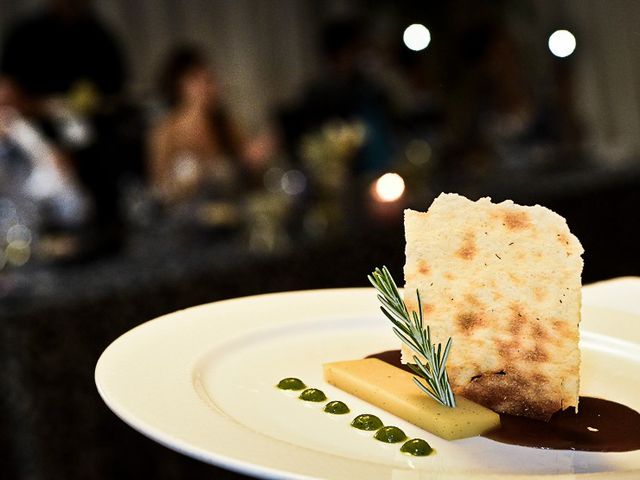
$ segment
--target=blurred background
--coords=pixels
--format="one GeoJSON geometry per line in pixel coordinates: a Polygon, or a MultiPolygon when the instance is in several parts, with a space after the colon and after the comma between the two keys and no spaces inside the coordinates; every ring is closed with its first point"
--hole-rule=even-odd
{"type": "Polygon", "coordinates": [[[638,248],[640,183],[640,3],[633,0],[390,1],[352,0],[0,0],[0,449],[7,478],[126,478],[140,475],[161,478],[228,478],[230,474],[177,455],[138,435],[108,412],[93,387],[93,369],[100,352],[121,333],[155,316],[200,303],[272,291],[366,285],[366,273],[385,263],[399,280],[404,259],[403,208],[424,209],[441,191],[546,206],[562,214],[585,247],[584,283],[640,272],[638,248]]]}

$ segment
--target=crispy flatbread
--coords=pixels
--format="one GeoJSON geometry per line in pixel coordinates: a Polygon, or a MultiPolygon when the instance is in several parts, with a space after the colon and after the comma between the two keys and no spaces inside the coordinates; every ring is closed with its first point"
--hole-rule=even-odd
{"type": "MultiPolygon", "coordinates": [[[[494,204],[487,197],[474,202],[455,194],[440,194],[426,213],[405,210],[406,253],[404,298],[410,310],[417,310],[416,289],[420,291],[426,323],[431,327],[433,340],[444,343],[449,336],[454,339],[447,369],[454,392],[499,412],[546,420],[555,412],[578,404],[580,353],[578,346],[581,297],[582,247],[561,216],[542,206],[519,206],[510,201],[494,204]]],[[[403,345],[403,361],[413,362],[413,353],[403,345]]]]}

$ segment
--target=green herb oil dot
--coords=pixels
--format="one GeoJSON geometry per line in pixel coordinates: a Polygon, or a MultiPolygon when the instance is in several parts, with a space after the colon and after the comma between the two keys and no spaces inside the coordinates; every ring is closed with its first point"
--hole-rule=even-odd
{"type": "Polygon", "coordinates": [[[336,414],[340,415],[342,414],[346,414],[350,412],[350,410],[346,404],[340,401],[331,401],[325,406],[324,411],[331,414],[336,414]]]}
{"type": "Polygon", "coordinates": [[[327,400],[326,395],[321,390],[313,388],[308,388],[300,394],[299,398],[305,401],[316,402],[321,402],[327,400]]]}
{"type": "Polygon", "coordinates": [[[301,380],[297,378],[290,377],[282,379],[277,385],[277,388],[285,390],[302,390],[307,387],[301,380]]]}
{"type": "Polygon", "coordinates": [[[423,439],[416,438],[406,441],[402,446],[400,450],[402,452],[414,456],[426,456],[430,455],[433,451],[432,447],[423,439]]]}
{"type": "Polygon", "coordinates": [[[406,440],[407,437],[403,431],[397,427],[393,426],[387,426],[378,430],[374,436],[374,438],[382,442],[389,443],[397,443],[406,440]]]}
{"type": "Polygon", "coordinates": [[[368,414],[360,414],[352,421],[351,426],[358,429],[368,431],[372,431],[380,429],[383,425],[382,421],[378,417],[374,415],[368,414]]]}

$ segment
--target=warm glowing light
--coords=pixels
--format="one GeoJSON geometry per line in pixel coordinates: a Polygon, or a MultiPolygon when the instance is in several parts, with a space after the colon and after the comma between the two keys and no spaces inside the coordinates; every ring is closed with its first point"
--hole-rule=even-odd
{"type": "Polygon", "coordinates": [[[410,50],[417,51],[424,50],[430,44],[431,38],[430,32],[423,24],[412,24],[405,29],[403,36],[404,43],[410,50]]]}
{"type": "Polygon", "coordinates": [[[395,173],[386,173],[376,180],[374,186],[374,192],[379,201],[384,202],[394,202],[401,198],[405,190],[405,183],[402,177],[395,173]]]}
{"type": "Polygon", "coordinates": [[[31,255],[31,250],[28,244],[23,241],[14,241],[7,245],[4,253],[6,256],[6,260],[12,265],[17,266],[21,266],[25,264],[29,259],[31,255]]]}
{"type": "Polygon", "coordinates": [[[562,58],[566,57],[572,54],[576,47],[576,40],[573,34],[566,30],[558,30],[551,34],[548,41],[549,49],[554,56],[562,58]]]}

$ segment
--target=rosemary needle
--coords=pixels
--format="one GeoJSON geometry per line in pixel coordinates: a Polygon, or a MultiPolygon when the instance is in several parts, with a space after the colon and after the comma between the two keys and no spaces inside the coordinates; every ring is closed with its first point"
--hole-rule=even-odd
{"type": "Polygon", "coordinates": [[[376,288],[381,306],[381,310],[392,323],[394,333],[415,352],[413,357],[415,364],[409,364],[410,367],[425,383],[414,377],[414,381],[419,388],[441,404],[455,408],[456,404],[446,370],[446,363],[452,344],[452,338],[448,339],[443,350],[439,342],[437,346],[432,343],[430,330],[429,326],[423,327],[423,314],[422,303],[418,289],[416,292],[418,304],[417,312],[409,312],[388,269],[383,265],[382,269],[376,268],[372,274],[368,276],[370,283],[376,288]],[[422,362],[416,354],[420,355],[426,360],[422,362]]]}

